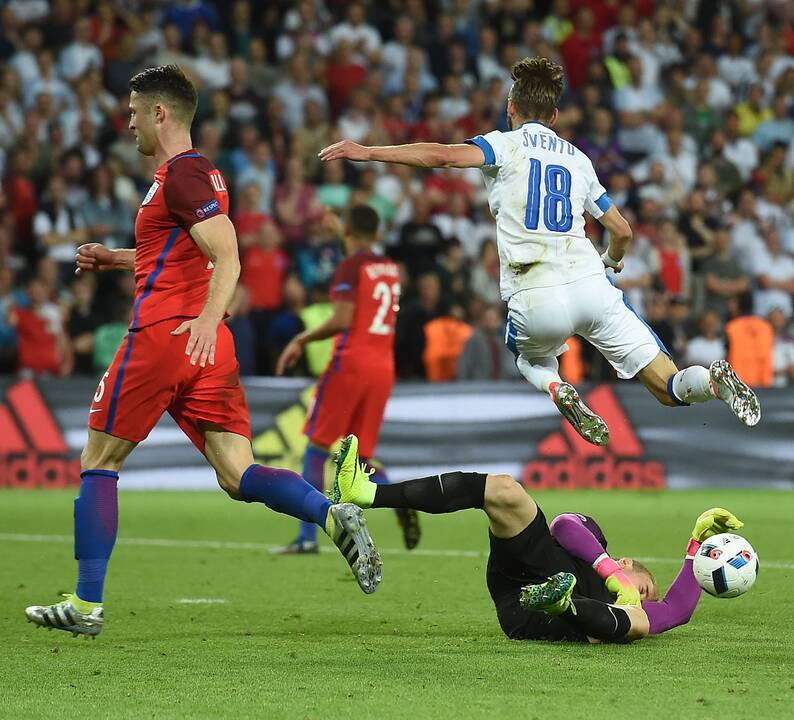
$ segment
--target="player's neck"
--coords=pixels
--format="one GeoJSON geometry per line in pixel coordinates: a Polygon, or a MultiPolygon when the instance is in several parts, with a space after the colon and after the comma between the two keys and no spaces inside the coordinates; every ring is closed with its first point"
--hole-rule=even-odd
{"type": "Polygon", "coordinates": [[[158,167],[174,157],[193,149],[192,141],[189,132],[183,131],[184,132],[175,133],[171,136],[162,136],[159,140],[155,154],[155,162],[158,167]]]}

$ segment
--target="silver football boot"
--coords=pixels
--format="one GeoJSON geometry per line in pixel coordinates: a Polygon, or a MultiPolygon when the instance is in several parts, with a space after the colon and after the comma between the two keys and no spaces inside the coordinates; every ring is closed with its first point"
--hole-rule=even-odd
{"type": "Polygon", "coordinates": [[[382,561],[368,530],[362,509],[351,503],[334,504],[329,510],[334,523],[330,536],[348,563],[361,589],[368,594],[374,593],[381,580],[382,561]]]}
{"type": "Polygon", "coordinates": [[[81,613],[73,606],[71,594],[64,594],[65,600],[50,606],[31,606],[26,608],[25,613],[28,620],[39,627],[44,627],[50,630],[56,629],[71,632],[74,637],[81,635],[94,639],[101,631],[104,624],[104,615],[102,606],[96,608],[87,614],[81,613]]]}
{"type": "Polygon", "coordinates": [[[749,427],[757,425],[761,417],[761,410],[759,401],[754,391],[738,377],[731,365],[725,360],[716,360],[709,366],[709,373],[712,385],[717,397],[725,402],[734,414],[741,422],[749,427]]]}
{"type": "Polygon", "coordinates": [[[609,441],[609,430],[603,419],[588,408],[581,399],[575,388],[567,382],[559,382],[551,394],[552,399],[559,410],[581,437],[592,444],[599,446],[606,446],[609,441]]]}

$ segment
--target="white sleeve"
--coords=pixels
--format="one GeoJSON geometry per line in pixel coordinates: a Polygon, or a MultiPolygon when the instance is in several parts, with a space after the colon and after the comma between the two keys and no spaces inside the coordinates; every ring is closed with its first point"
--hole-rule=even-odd
{"type": "Polygon", "coordinates": [[[42,211],[38,211],[34,217],[33,224],[33,232],[35,237],[39,238],[46,234],[53,232],[53,225],[48,215],[42,211]]]}
{"type": "Polygon", "coordinates": [[[485,161],[482,167],[500,167],[504,160],[506,144],[503,135],[501,131],[496,130],[483,135],[478,135],[472,138],[465,140],[465,143],[475,145],[481,149],[485,157],[485,161]]]}
{"type": "Polygon", "coordinates": [[[588,187],[584,205],[585,209],[596,219],[600,218],[614,203],[599,180],[596,174],[591,161],[587,158],[586,169],[588,187]]]}

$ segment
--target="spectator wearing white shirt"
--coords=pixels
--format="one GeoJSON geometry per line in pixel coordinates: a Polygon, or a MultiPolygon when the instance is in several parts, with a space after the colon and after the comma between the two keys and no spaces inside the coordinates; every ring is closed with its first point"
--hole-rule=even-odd
{"type": "Polygon", "coordinates": [[[50,8],[48,0],[11,0],[6,5],[14,14],[17,19],[20,23],[31,23],[43,20],[50,14],[50,8]]]}
{"type": "Polygon", "coordinates": [[[394,39],[386,43],[382,48],[381,57],[383,69],[388,75],[401,75],[405,73],[408,60],[408,51],[414,41],[415,29],[414,21],[407,14],[398,18],[394,27],[394,39]]]}
{"type": "Polygon", "coordinates": [[[284,106],[283,116],[287,126],[294,128],[303,125],[304,117],[304,104],[309,99],[315,100],[325,111],[327,107],[327,97],[320,86],[312,82],[306,58],[303,54],[296,54],[290,58],[287,64],[287,77],[280,82],[274,87],[273,94],[284,106]]]}
{"type": "Polygon", "coordinates": [[[686,355],[686,364],[691,365],[701,365],[707,367],[715,360],[726,359],[726,346],[721,334],[721,320],[718,314],[712,310],[705,310],[700,317],[699,328],[700,333],[687,342],[686,355]]]}
{"type": "Polygon", "coordinates": [[[40,78],[29,85],[23,85],[23,94],[26,109],[32,107],[40,94],[47,94],[51,96],[55,109],[59,112],[74,104],[74,95],[69,85],[59,78],[56,71],[54,58],[52,52],[45,48],[39,51],[37,57],[40,78]]]}
{"type": "Polygon", "coordinates": [[[757,213],[755,193],[747,188],[740,192],[735,209],[735,218],[731,230],[731,241],[733,257],[744,272],[751,275],[755,274],[757,267],[757,258],[765,253],[765,246],[761,231],[763,224],[757,213]]]}
{"type": "Polygon", "coordinates": [[[496,31],[491,26],[486,26],[481,29],[479,36],[479,45],[476,60],[477,72],[481,81],[485,82],[493,78],[504,80],[507,74],[505,68],[502,66],[497,57],[498,47],[498,37],[496,31]]]}
{"type": "Polygon", "coordinates": [[[629,57],[627,64],[631,78],[631,82],[614,93],[614,105],[619,114],[621,127],[617,134],[618,143],[625,152],[646,156],[649,148],[653,148],[658,139],[658,130],[654,125],[663,100],[657,88],[646,87],[643,83],[642,66],[638,57],[629,57]]]}
{"type": "Polygon", "coordinates": [[[459,192],[454,192],[449,195],[446,212],[434,215],[431,221],[440,231],[445,239],[458,238],[467,257],[473,259],[478,256],[480,249],[474,232],[475,226],[471,219],[467,216],[468,208],[468,201],[465,195],[459,192]]]}
{"type": "Polygon", "coordinates": [[[40,75],[37,56],[42,46],[43,38],[41,31],[37,26],[29,26],[22,34],[22,48],[12,55],[8,62],[10,66],[16,73],[23,87],[28,86],[39,79],[40,75]]]}
{"type": "Polygon", "coordinates": [[[791,318],[793,307],[792,296],[794,292],[794,258],[784,253],[779,232],[773,228],[769,228],[766,233],[766,252],[759,253],[756,259],[756,267],[755,278],[757,286],[753,293],[754,311],[756,315],[766,316],[773,310],[777,308],[781,310],[787,318],[791,318]]]}
{"type": "Polygon", "coordinates": [[[102,54],[98,48],[90,42],[91,32],[91,21],[89,17],[80,17],[74,25],[74,40],[62,50],[59,59],[59,69],[61,77],[70,82],[80,77],[91,68],[102,69],[104,63],[102,54]]]}
{"type": "Polygon", "coordinates": [[[338,125],[339,134],[343,137],[361,143],[366,139],[372,128],[373,111],[372,104],[372,99],[369,93],[360,88],[351,91],[349,106],[343,115],[339,118],[338,125]]]}
{"type": "Polygon", "coordinates": [[[379,31],[374,27],[366,23],[365,8],[361,3],[355,2],[348,5],[346,20],[332,27],[329,34],[332,47],[335,48],[341,41],[346,40],[350,43],[359,62],[365,60],[369,63],[373,62],[378,56],[382,45],[382,41],[379,31]]]}
{"type": "Polygon", "coordinates": [[[273,215],[273,195],[276,184],[276,165],[273,159],[271,148],[268,142],[261,140],[256,143],[249,163],[241,171],[236,178],[236,183],[240,188],[254,183],[259,188],[259,211],[267,215],[273,215]]]}
{"type": "Polygon", "coordinates": [[[724,157],[728,160],[738,169],[743,181],[747,182],[752,172],[759,166],[759,158],[758,147],[748,138],[740,135],[738,115],[732,110],[725,113],[725,125],[724,129],[725,143],[723,150],[724,157]]]}
{"type": "Polygon", "coordinates": [[[694,187],[697,175],[697,157],[696,153],[686,150],[684,146],[684,137],[682,132],[677,130],[667,132],[664,150],[655,157],[656,161],[661,163],[665,169],[665,176],[672,186],[673,192],[679,200],[694,187]]]}
{"type": "Polygon", "coordinates": [[[209,40],[207,53],[201,56],[195,61],[194,68],[205,89],[210,90],[225,89],[231,84],[231,62],[228,56],[226,37],[221,33],[212,33],[209,40]]]}
{"type": "Polygon", "coordinates": [[[790,320],[780,308],[774,308],[767,317],[774,330],[773,361],[773,370],[774,374],[773,383],[774,387],[783,387],[794,383],[794,339],[786,332],[790,320]]]}
{"type": "Polygon", "coordinates": [[[455,75],[447,75],[443,81],[443,94],[440,99],[439,108],[439,113],[442,120],[454,122],[469,113],[470,107],[470,103],[468,99],[464,94],[460,79],[455,75]]]}
{"type": "Polygon", "coordinates": [[[743,39],[738,33],[733,33],[728,37],[727,52],[720,57],[717,62],[717,67],[721,77],[726,82],[735,90],[739,89],[752,81],[755,75],[752,60],[743,55],[743,39]]]}
{"type": "Polygon", "coordinates": [[[33,218],[33,232],[40,249],[46,256],[58,264],[60,279],[68,278],[73,272],[75,252],[78,246],[87,241],[88,237],[81,215],[67,204],[67,187],[61,175],[54,175],[48,184],[46,200],[33,218]]]}
{"type": "Polygon", "coordinates": [[[691,91],[697,86],[698,80],[703,80],[707,82],[708,91],[705,103],[714,110],[722,111],[731,106],[734,101],[733,95],[729,86],[719,75],[713,57],[705,54],[700,56],[695,73],[684,81],[684,86],[691,91]]]}

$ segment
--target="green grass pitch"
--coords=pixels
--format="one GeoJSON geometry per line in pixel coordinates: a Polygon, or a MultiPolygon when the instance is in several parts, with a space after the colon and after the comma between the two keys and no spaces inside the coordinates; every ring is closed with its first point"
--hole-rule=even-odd
{"type": "Polygon", "coordinates": [[[405,553],[391,511],[369,511],[370,525],[384,556],[383,581],[376,595],[364,597],[329,542],[319,557],[272,557],[265,547],[292,539],[295,523],[260,506],[235,504],[220,493],[121,492],[120,538],[110,566],[105,599],[108,621],[102,635],[94,642],[26,625],[22,610],[28,604],[56,601],[55,592],[73,589],[75,566],[71,556],[71,492],[0,492],[0,639],[0,717],[5,718],[336,718],[538,718],[794,718],[794,686],[791,618],[794,607],[794,502],[788,493],[714,490],[652,494],[565,492],[539,494],[538,500],[549,516],[572,509],[594,515],[605,530],[613,553],[645,557],[665,588],[677,571],[694,518],[714,504],[729,507],[747,523],[743,532],[759,551],[762,571],[751,593],[732,601],[703,598],[692,622],[663,636],[627,646],[592,646],[508,641],[499,630],[484,581],[487,540],[485,515],[476,511],[423,518],[424,537],[418,553],[405,553]]]}

